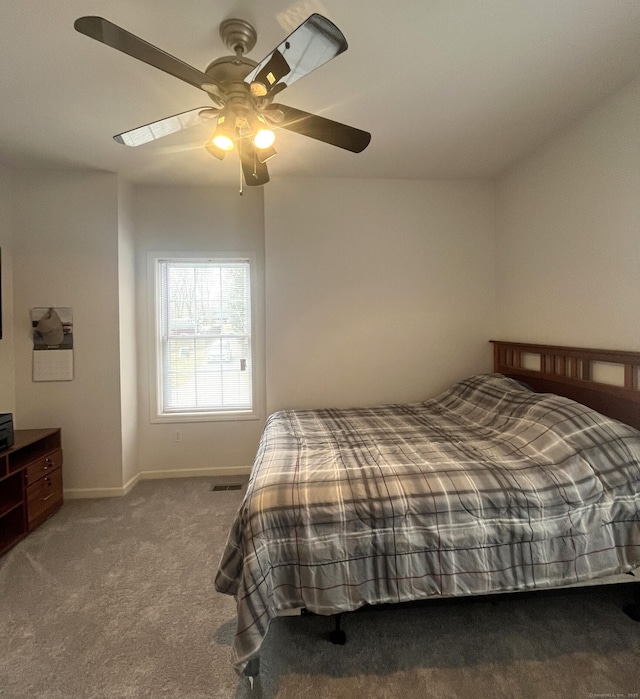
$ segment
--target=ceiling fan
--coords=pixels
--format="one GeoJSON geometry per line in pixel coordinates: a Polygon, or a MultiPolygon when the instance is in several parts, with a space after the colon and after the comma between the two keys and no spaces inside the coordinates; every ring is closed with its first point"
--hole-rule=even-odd
{"type": "Polygon", "coordinates": [[[189,110],[113,136],[117,143],[129,146],[138,146],[207,121],[215,122],[215,133],[205,148],[220,161],[229,151],[237,148],[246,185],[262,185],[270,180],[266,163],[275,153],[273,128],[282,128],[357,153],[364,151],[372,138],[368,132],[272,101],[285,88],[346,50],[348,46],[344,35],[331,21],[319,14],[312,14],[267,56],[258,63],[244,56],[255,46],[257,35],[252,25],[242,19],[228,19],[221,23],[220,34],[225,44],[235,54],[216,59],[202,72],[103,18],[95,16],[79,17],[74,24],[76,31],[157,68],[206,92],[214,105],[189,110]]]}

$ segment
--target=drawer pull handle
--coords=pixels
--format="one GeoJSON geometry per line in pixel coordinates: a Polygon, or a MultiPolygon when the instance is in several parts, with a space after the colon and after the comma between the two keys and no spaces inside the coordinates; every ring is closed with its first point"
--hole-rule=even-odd
{"type": "Polygon", "coordinates": [[[44,502],[51,498],[54,494],[52,493],[42,499],[42,502],[44,502]]]}

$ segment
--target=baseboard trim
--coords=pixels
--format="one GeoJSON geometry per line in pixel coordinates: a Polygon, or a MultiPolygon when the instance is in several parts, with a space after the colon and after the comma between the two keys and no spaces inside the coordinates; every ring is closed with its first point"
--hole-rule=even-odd
{"type": "Polygon", "coordinates": [[[64,489],[63,494],[65,500],[82,499],[93,499],[100,498],[119,497],[125,495],[125,487],[113,487],[111,488],[72,489],[64,489]]]}
{"type": "Polygon", "coordinates": [[[161,479],[203,477],[211,476],[215,477],[238,476],[246,476],[250,474],[251,466],[240,466],[236,467],[183,469],[152,471],[142,471],[133,477],[121,487],[78,489],[64,489],[64,499],[89,499],[115,497],[122,497],[131,491],[139,481],[161,479]]]}

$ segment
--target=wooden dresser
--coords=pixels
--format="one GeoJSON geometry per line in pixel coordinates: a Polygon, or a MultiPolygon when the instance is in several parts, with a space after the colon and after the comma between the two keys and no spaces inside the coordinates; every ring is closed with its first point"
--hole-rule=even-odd
{"type": "Polygon", "coordinates": [[[15,445],[0,452],[0,556],[37,527],[63,504],[61,430],[57,428],[45,429],[15,430],[15,445]]]}

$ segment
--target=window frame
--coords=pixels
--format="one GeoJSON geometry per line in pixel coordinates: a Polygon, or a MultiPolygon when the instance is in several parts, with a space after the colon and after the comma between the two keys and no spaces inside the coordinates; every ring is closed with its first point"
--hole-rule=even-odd
{"type": "Polygon", "coordinates": [[[257,266],[255,253],[207,252],[149,252],[147,256],[148,310],[149,380],[150,423],[173,423],[235,421],[256,420],[260,419],[259,400],[260,371],[257,351],[258,345],[257,335],[256,312],[257,266]],[[180,411],[164,412],[163,407],[163,382],[164,378],[161,294],[161,266],[162,262],[172,262],[201,264],[205,262],[216,263],[244,262],[249,264],[251,341],[251,387],[252,409],[180,411]]]}

